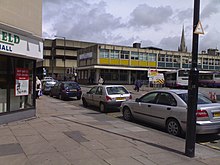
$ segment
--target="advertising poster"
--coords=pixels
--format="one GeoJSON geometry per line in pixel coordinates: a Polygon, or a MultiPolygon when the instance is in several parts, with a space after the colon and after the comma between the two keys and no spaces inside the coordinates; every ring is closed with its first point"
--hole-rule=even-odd
{"type": "Polygon", "coordinates": [[[25,68],[16,68],[15,79],[15,96],[23,96],[28,95],[29,87],[29,70],[25,68]]]}

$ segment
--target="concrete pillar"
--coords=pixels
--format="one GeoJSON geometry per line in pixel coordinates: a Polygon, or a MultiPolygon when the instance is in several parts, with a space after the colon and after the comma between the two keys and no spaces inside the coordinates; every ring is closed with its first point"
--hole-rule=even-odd
{"type": "Polygon", "coordinates": [[[131,71],[129,69],[128,74],[128,84],[131,84],[131,71]]]}
{"type": "Polygon", "coordinates": [[[96,69],[95,73],[96,75],[95,79],[95,83],[98,84],[98,80],[100,76],[100,69],[96,69]]]}

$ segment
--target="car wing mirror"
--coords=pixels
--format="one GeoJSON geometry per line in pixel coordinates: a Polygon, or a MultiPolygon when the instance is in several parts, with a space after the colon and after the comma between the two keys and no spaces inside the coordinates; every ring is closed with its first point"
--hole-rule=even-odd
{"type": "Polygon", "coordinates": [[[141,99],[137,98],[136,97],[135,102],[140,102],[140,100],[141,99]]]}

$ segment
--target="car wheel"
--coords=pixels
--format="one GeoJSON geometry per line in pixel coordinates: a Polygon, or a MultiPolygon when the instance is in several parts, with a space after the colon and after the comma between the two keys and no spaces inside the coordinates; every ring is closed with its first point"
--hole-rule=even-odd
{"type": "Polygon", "coordinates": [[[127,107],[126,106],[123,110],[123,116],[124,120],[128,121],[132,121],[133,120],[133,116],[129,108],[127,107]]]}
{"type": "Polygon", "coordinates": [[[88,107],[88,103],[86,102],[85,98],[82,98],[82,102],[84,107],[88,107]]]}
{"type": "Polygon", "coordinates": [[[181,128],[179,122],[175,119],[169,119],[167,122],[166,128],[168,133],[174,135],[175,136],[179,136],[181,133],[181,128]]]}
{"type": "Polygon", "coordinates": [[[77,100],[80,100],[81,98],[81,96],[77,96],[77,100]]]}
{"type": "Polygon", "coordinates": [[[52,93],[50,92],[49,96],[50,94],[50,97],[53,97],[52,93]]]}
{"type": "Polygon", "coordinates": [[[99,108],[100,111],[102,112],[106,112],[106,108],[105,104],[101,102],[99,108]]]}

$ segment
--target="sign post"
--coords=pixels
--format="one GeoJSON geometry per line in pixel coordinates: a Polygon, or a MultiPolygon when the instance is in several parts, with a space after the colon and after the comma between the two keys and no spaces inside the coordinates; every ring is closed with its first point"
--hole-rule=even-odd
{"type": "Polygon", "coordinates": [[[194,10],[193,29],[193,34],[192,53],[192,66],[190,70],[189,80],[188,89],[188,105],[187,118],[187,122],[186,137],[185,152],[186,156],[190,157],[194,157],[195,155],[195,151],[196,131],[196,112],[197,108],[198,92],[198,78],[199,72],[197,68],[198,54],[198,49],[199,33],[196,31],[201,30],[198,28],[199,20],[199,16],[200,0],[194,0],[194,10]]]}

